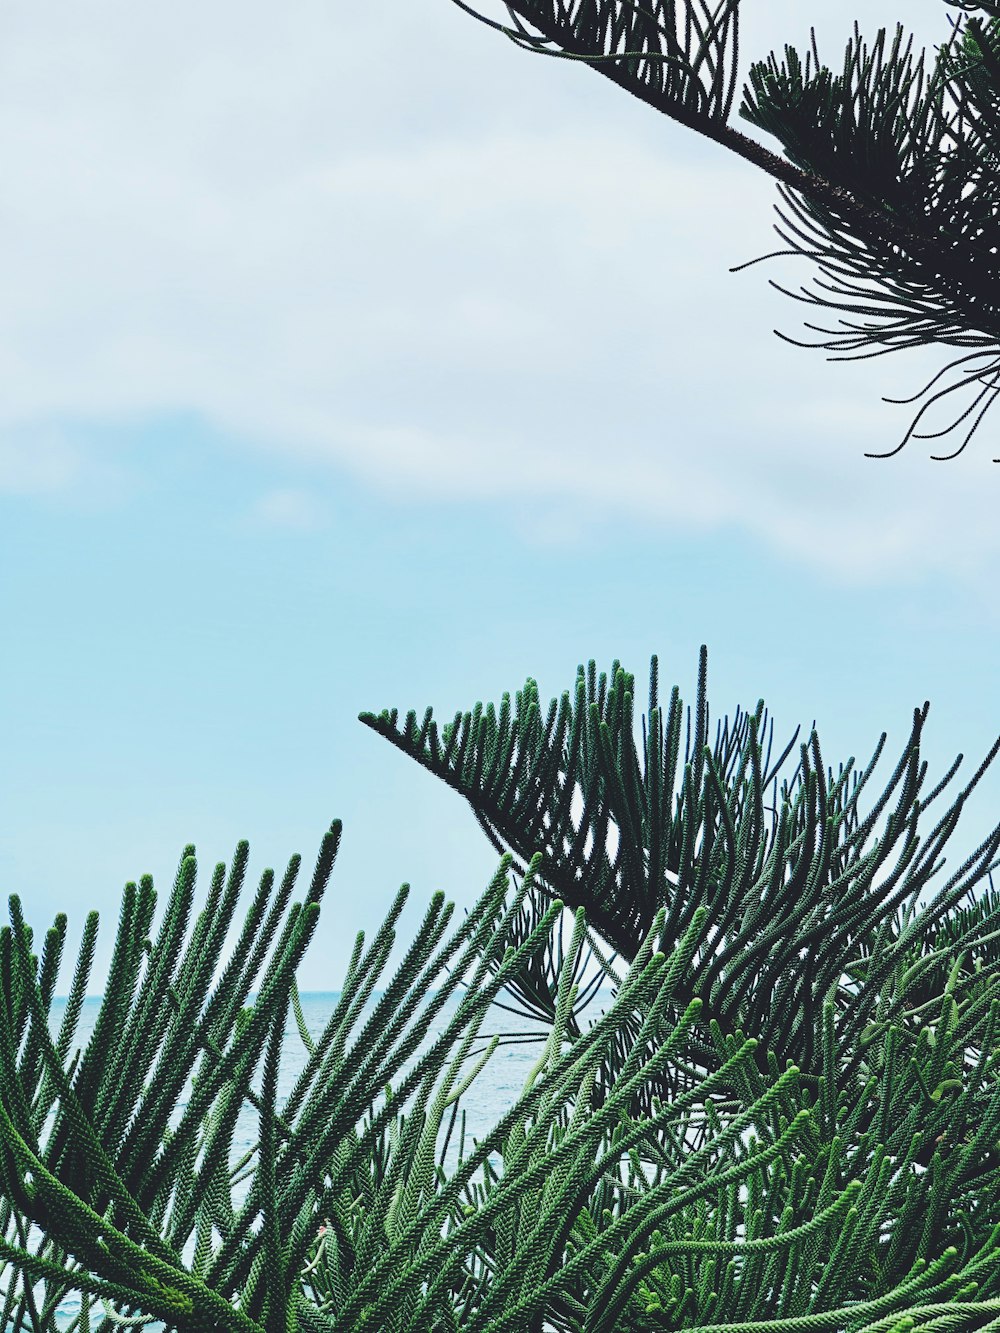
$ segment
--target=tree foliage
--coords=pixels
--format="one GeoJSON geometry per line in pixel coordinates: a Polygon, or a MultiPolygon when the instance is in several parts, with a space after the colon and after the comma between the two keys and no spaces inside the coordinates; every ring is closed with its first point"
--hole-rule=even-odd
{"type": "MultiPolygon", "coordinates": [[[[439,730],[429,707],[418,725],[416,712],[362,713],[360,719],[464,796],[493,846],[523,860],[542,853],[536,892],[516,925],[519,935],[530,931],[542,904],[554,898],[587,911],[598,975],[615,976],[607,953],[631,960],[658,910],[665,910],[661,947],[678,938],[698,910],[706,910],[706,926],[677,1000],[699,997],[704,1006],[689,1049],[694,1068],[712,1071],[717,1059],[707,1035],[710,1021],[757,1038],[758,1067],[764,1077],[792,1061],[815,1090],[823,1077],[826,1002],[832,1001],[837,1062],[856,1099],[876,1074],[874,1037],[893,1027],[908,1048],[920,1041],[919,1021],[946,993],[970,997],[983,994],[983,982],[1000,960],[1000,931],[989,929],[998,904],[990,872],[1000,864],[1000,825],[953,871],[928,905],[917,903],[944,864],[943,853],[969,797],[1000,749],[1000,738],[928,832],[925,815],[955,776],[963,756],[929,792],[919,744],[930,705],[914,711],[911,735],[887,785],[863,814],[861,805],[885,745],[885,733],[861,774],[851,758],[837,770],[825,769],[816,730],[798,748],[798,764],[778,782],[799,731],[772,764],[773,730],[761,699],[754,712],[723,719],[710,746],[706,648],[702,647],[693,720],[674,686],[666,710],[659,705],[658,659],[651,659],[648,715],[642,719],[642,752],[637,750],[633,712],[636,680],[617,663],[598,677],[594,661],[578,669],[574,705],[568,690],[542,714],[535,680],[496,707],[480,703],[439,730]],[[974,890],[988,878],[991,891],[976,899],[974,890]]],[[[556,962],[543,954],[508,989],[521,1012],[552,1015],[556,962]]],[[[693,1070],[679,1067],[639,1096],[638,1114],[653,1095],[670,1096],[687,1086],[693,1070]]],[[[933,1136],[920,1149],[927,1164],[933,1136]]]]}
{"type": "Polygon", "coordinates": [[[267,869],[227,959],[223,952],[249,863],[246,843],[215,873],[197,916],[195,848],[187,847],[157,930],[152,880],[126,885],[106,990],[90,1040],[74,1049],[99,926],[90,914],[58,1032],[53,1005],[68,922],[57,916],[38,956],[18,898],[0,935],[0,1324],[19,1333],[56,1333],[67,1294],[80,1294],[68,1333],[162,1322],[171,1330],[242,1333],[618,1333],[687,1328],[718,1333],[907,1333],[911,1328],[992,1329],[1000,1320],[1000,992],[993,896],[961,904],[994,866],[1000,830],[984,842],[920,912],[915,907],[980,770],[921,844],[916,823],[955,771],[926,796],[918,749],[924,709],[891,783],[864,816],[858,800],[871,775],[826,774],[815,734],[780,789],[763,706],[710,734],[703,652],[696,709],[680,756],[682,706],[676,689],[662,718],[654,658],[642,773],[631,736],[633,680],[616,665],[611,678],[580,670],[576,709],[554,702],[543,725],[533,681],[511,706],[459,714],[439,737],[432,715],[364,719],[467,796],[494,842],[511,844],[485,894],[449,934],[453,907],[436,894],[394,976],[378,991],[409,889],[405,884],[369,947],[359,933],[336,1005],[322,1033],[306,1026],[294,973],[314,933],[342,832],[332,824],[303,902],[291,902],[300,862],[294,856],[279,887],[267,869]],[[545,1017],[542,1048],[519,1095],[484,1137],[468,1146],[462,1097],[508,1035],[483,1030],[499,996],[545,1017]],[[586,1025],[580,1012],[588,955],[614,987],[611,1003],[586,1025]],[[290,1014],[305,1048],[305,1065],[279,1106],[278,1086],[290,1014]],[[258,1128],[251,1151],[239,1153],[235,1125],[250,1107],[258,1128]],[[461,1114],[457,1166],[445,1170],[447,1150],[461,1114]],[[585,804],[570,838],[574,790],[585,804]]]}
{"type": "Polygon", "coordinates": [[[727,147],[774,177],[787,210],[775,231],[792,248],[771,254],[811,256],[826,281],[816,280],[817,292],[780,290],[803,302],[845,312],[839,330],[806,324],[831,340],[797,344],[837,351],[834,360],[860,359],[925,344],[968,349],[905,403],[928,394],[943,374],[960,367],[954,380],[927,399],[900,445],[879,457],[897,453],[911,437],[937,439],[973,418],[963,443],[944,459],[962,451],[1000,390],[1000,12],[995,3],[945,0],[966,14],[939,48],[929,72],[899,25],[888,51],[883,28],[868,48],[856,26],[839,75],[821,63],[814,36],[804,59],[788,44],[782,62],[774,56],[752,63],[737,114],[781,143],[785,156],[776,155],[729,124],[736,93],[740,0],[723,0],[713,8],[702,0],[505,0],[510,26],[488,18],[460,0],[453,3],[534,53],[581,61],[669,117],[727,147]],[[961,389],[974,391],[973,402],[944,430],[919,433],[916,428],[930,404],[961,389]]]}

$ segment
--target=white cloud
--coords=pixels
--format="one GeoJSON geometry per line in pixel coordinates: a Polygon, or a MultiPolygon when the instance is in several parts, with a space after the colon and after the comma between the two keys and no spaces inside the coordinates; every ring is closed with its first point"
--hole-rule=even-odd
{"type": "MultiPolygon", "coordinates": [[[[375,486],[448,498],[530,498],[561,519],[548,534],[579,541],[595,511],[662,526],[739,525],[787,556],[849,580],[912,578],[921,570],[973,571],[999,550],[994,501],[996,419],[988,419],[962,459],[947,465],[927,459],[935,444],[916,440],[891,464],[862,456],[895,445],[916,409],[884,406],[878,396],[912,393],[947,357],[920,353],[840,366],[773,338],[774,325],[796,338],[815,313],[770,290],[766,278],[797,286],[816,274],[805,260],[780,261],[731,276],[727,268],[780,246],[771,230],[775,189],[757,170],[658,116],[591,72],[525,55],[441,0],[415,4],[391,24],[371,11],[221,2],[208,12],[186,1],[159,13],[110,2],[65,9],[19,0],[9,7],[7,46],[0,62],[0,163],[7,186],[0,216],[0,433],[60,418],[95,422],[166,411],[198,413],[235,438],[314,467],[349,468],[375,486]]],[[[0,485],[21,491],[71,487],[85,461],[65,443],[0,445],[0,485]]],[[[773,2],[744,27],[742,50],[763,57],[777,38],[804,39],[798,12],[773,2]]],[[[294,526],[310,511],[298,491],[271,496],[257,516],[294,526]]],[[[831,13],[820,52],[836,66],[850,30],[831,13]]],[[[921,42],[947,34],[939,4],[921,4],[921,42]]],[[[868,23],[893,25],[892,7],[879,1],[868,23]]]]}

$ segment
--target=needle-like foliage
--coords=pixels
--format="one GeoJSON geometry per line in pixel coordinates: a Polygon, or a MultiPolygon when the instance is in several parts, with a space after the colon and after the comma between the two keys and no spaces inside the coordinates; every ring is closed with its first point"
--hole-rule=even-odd
{"type": "Polygon", "coordinates": [[[511,24],[499,23],[459,0],[453,2],[533,53],[580,61],[671,118],[727,147],[773,176],[794,221],[777,210],[785,229],[775,228],[791,249],[774,253],[811,256],[828,282],[816,281],[821,294],[786,292],[801,301],[846,312],[840,330],[806,325],[835,337],[812,345],[843,352],[833,359],[859,359],[923,344],[975,348],[946,366],[915,398],[927,393],[947,370],[963,367],[954,382],[926,401],[900,445],[880,457],[899,451],[913,433],[924,439],[946,435],[979,409],[962,444],[945,459],[962,451],[1000,390],[1000,276],[997,269],[1000,205],[1000,13],[995,4],[945,0],[953,8],[992,16],[954,21],[928,73],[899,26],[888,50],[883,28],[868,48],[856,26],[839,75],[821,63],[814,36],[804,60],[787,44],[784,59],[753,62],[738,115],[781,141],[783,158],[729,125],[737,75],[740,0],[618,0],[504,0],[511,24]],[[945,430],[918,433],[915,428],[931,403],[962,388],[978,389],[970,406],[945,430]]]}
{"type": "MultiPolygon", "coordinates": [[[[692,988],[698,955],[718,909],[701,902],[674,928],[666,903],[656,909],[606,1012],[584,1030],[570,1031],[588,920],[579,906],[560,960],[548,1037],[518,1099],[468,1152],[463,1121],[457,1166],[449,1177],[443,1165],[463,1094],[499,1045],[498,1033],[468,1071],[491,1002],[547,953],[564,904],[553,900],[525,937],[518,928],[543,866],[536,853],[507,906],[509,854],[467,918],[445,939],[452,910],[438,894],[387,989],[376,992],[408,892],[405,884],[369,949],[358,935],[339,1001],[322,1034],[307,1030],[293,975],[312,932],[340,838],[336,822],[325,839],[305,903],[288,905],[299,865],[294,857],[277,895],[267,870],[233,952],[212,988],[247,863],[247,844],[240,844],[229,877],[217,866],[206,905],[189,931],[195,883],[194,848],[188,847],[154,943],[152,882],[126,887],[106,993],[91,1040],[69,1058],[96,943],[97,918],[90,916],[59,1035],[48,1030],[67,922],[58,917],[38,959],[17,898],[0,937],[0,1284],[5,1328],[54,1333],[59,1302],[75,1291],[82,1301],[69,1333],[162,1321],[169,1329],[253,1333],[544,1333],[695,1328],[720,1333],[992,1328],[1000,1319],[1000,1174],[989,1158],[1000,1130],[997,968],[980,967],[976,987],[960,984],[961,954],[918,1031],[892,1021],[885,1006],[858,1039],[870,1076],[859,1096],[838,1043],[835,993],[823,997],[816,1081],[767,1050],[762,1073],[758,1038],[726,1030],[692,988]],[[290,1005],[309,1057],[287,1098],[278,1106],[279,1065],[290,1005]],[[249,1102],[260,1128],[252,1151],[231,1162],[236,1118],[249,1102]],[[713,1049],[712,1069],[697,1073],[690,1060],[700,1030],[713,1049]],[[918,1158],[929,1133],[936,1144],[926,1171],[918,1158]]],[[[892,986],[912,993],[897,965],[892,986]]],[[[957,915],[948,924],[964,936],[968,922],[957,915]]],[[[950,954],[953,936],[933,941],[950,954]]]]}
{"type": "MultiPolygon", "coordinates": [[[[983,898],[957,910],[999,862],[1000,826],[951,874],[930,903],[917,910],[917,900],[943,865],[942,854],[967,798],[1000,748],[999,738],[978,770],[929,830],[921,816],[940,797],[962,758],[929,793],[919,744],[929,705],[914,712],[912,733],[888,784],[864,814],[861,807],[886,738],[860,776],[852,758],[836,774],[824,767],[816,731],[798,747],[798,765],[777,784],[798,732],[772,764],[773,733],[761,699],[754,712],[722,721],[710,746],[706,650],[702,648],[693,725],[689,709],[682,754],[683,705],[676,686],[665,711],[659,706],[657,658],[651,663],[648,718],[643,718],[641,759],[633,721],[634,679],[615,662],[610,675],[579,667],[574,704],[568,691],[542,715],[533,679],[511,700],[457,714],[439,733],[430,707],[419,724],[414,711],[399,725],[397,712],[363,713],[360,719],[465,796],[493,846],[525,862],[538,851],[544,856],[537,889],[515,927],[522,934],[532,930],[541,902],[555,898],[586,911],[602,973],[614,978],[609,952],[631,960],[661,906],[667,910],[659,947],[670,948],[702,907],[709,913],[687,981],[677,988],[677,1005],[699,996],[706,1005],[691,1044],[691,1060],[701,1070],[717,1067],[706,1024],[714,1018],[729,1032],[740,1028],[757,1038],[759,1072],[769,1074],[767,1051],[796,1064],[814,1088],[822,1072],[824,1001],[834,999],[836,1061],[855,1096],[872,1075],[871,1036],[898,1022],[907,1044],[917,1041],[915,1018],[941,1002],[953,956],[965,955],[952,984],[957,996],[974,994],[1000,958],[999,932],[989,929],[996,899],[983,898]]],[[[532,962],[509,990],[524,1012],[552,1016],[557,965],[551,955],[532,962]]],[[[678,1065],[666,1075],[665,1097],[687,1085],[690,1074],[678,1065]]]]}
{"type": "MultiPolygon", "coordinates": [[[[433,1164],[443,1116],[484,1065],[458,1076],[492,999],[548,934],[562,907],[553,903],[530,937],[514,949],[506,940],[538,865],[534,861],[512,906],[505,907],[509,857],[467,919],[442,943],[451,911],[437,894],[401,966],[350,1043],[390,952],[406,885],[366,954],[359,935],[339,1002],[321,1036],[302,1032],[310,1058],[283,1107],[277,1107],[278,1068],[289,1002],[303,1020],[292,974],[311,933],[340,838],[336,823],[324,843],[306,902],[287,909],[299,862],[295,858],[268,913],[274,877],[267,871],[233,955],[211,995],[209,988],[246,866],[246,844],[240,844],[228,882],[217,866],[208,901],[184,947],[195,882],[194,848],[187,849],[156,943],[149,934],[155,903],[151,881],[127,885],[107,990],[91,1041],[66,1064],[93,954],[97,921],[89,919],[63,1026],[55,1043],[47,1027],[66,922],[57,918],[39,964],[16,897],[0,940],[0,1146],[4,1327],[53,1331],[58,1303],[74,1290],[83,1301],[70,1329],[147,1323],[153,1317],[176,1329],[278,1332],[533,1328],[548,1309],[584,1312],[568,1327],[609,1328],[604,1310],[644,1310],[656,1288],[620,1259],[734,1181],[784,1160],[809,1127],[792,1068],[767,1087],[745,1077],[753,1041],[731,1041],[719,1075],[650,1120],[633,1122],[624,1108],[635,1087],[682,1049],[699,1001],[667,1032],[663,1010],[684,970],[701,914],[670,960],[653,951],[663,914],[645,939],[613,1009],[565,1052],[562,1029],[575,995],[571,979],[586,928],[580,911],[560,983],[556,1022],[521,1097],[470,1156],[463,1152],[452,1180],[433,1164]],[[677,1125],[715,1089],[732,1085],[740,1115],[713,1122],[713,1142],[635,1198],[595,1214],[593,1195],[659,1131],[677,1125]],[[607,1073],[614,1031],[624,1011],[641,1016],[640,1038],[655,1037],[653,1056],[627,1059],[615,1089],[595,1111],[589,1102],[599,1069],[607,1073]],[[237,1114],[247,1099],[259,1113],[258,1145],[234,1165],[229,1160],[237,1114]],[[460,1003],[431,1046],[412,1062],[432,1022],[461,983],[460,1003]],[[766,1140],[757,1150],[737,1149],[740,1131],[754,1125],[766,1140]],[[696,1166],[723,1155],[729,1171],[698,1178],[696,1166]],[[253,1004],[243,1004],[277,934],[253,1004]],[[263,1059],[262,1089],[254,1094],[250,1076],[263,1059]],[[248,1179],[245,1198],[233,1200],[234,1185],[248,1179]],[[319,1218],[327,1219],[319,1248],[313,1243],[319,1218]],[[488,1166],[491,1153],[503,1156],[501,1172],[488,1166]]],[[[779,1250],[836,1226],[857,1189],[850,1188],[777,1245],[779,1250]]]]}

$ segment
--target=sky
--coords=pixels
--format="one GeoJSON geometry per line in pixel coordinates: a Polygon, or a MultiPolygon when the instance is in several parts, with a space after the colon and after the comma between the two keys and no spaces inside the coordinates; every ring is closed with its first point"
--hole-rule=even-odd
{"type": "MultiPolygon", "coordinates": [[[[643,683],[656,652],[662,691],[694,697],[700,644],[708,644],[712,718],[766,701],[781,740],[815,721],[827,763],[866,762],[886,730],[885,782],[909,734],[913,708],[930,699],[927,790],[961,750],[968,776],[1000,733],[997,493],[1000,415],[989,416],[955,462],[931,461],[934,442],[913,441],[891,461],[864,457],[896,446],[917,409],[881,401],[913,395],[953,354],[931,348],[845,364],[781,341],[772,330],[808,341],[814,312],[768,285],[803,286],[821,274],[801,257],[728,270],[778,248],[775,184],[754,167],[633,99],[589,68],[525,53],[445,0],[391,6],[218,0],[210,6],[7,0],[0,57],[0,610],[3,617],[0,871],[39,931],[65,910],[73,943],[58,990],[65,993],[85,912],[98,908],[103,928],[90,993],[101,992],[124,883],[148,871],[165,897],[185,843],[196,843],[204,892],[214,864],[250,839],[250,881],[301,851],[307,875],[331,819],[343,820],[344,836],[315,939],[298,974],[302,990],[338,990],[358,929],[373,937],[401,882],[412,886],[388,976],[439,888],[463,914],[490,881],[499,860],[460,797],[357,721],[360,710],[433,708],[440,720],[537,679],[543,703],[573,686],[578,663],[619,661],[643,683]]],[[[804,53],[810,27],[801,5],[745,0],[739,72],[787,41],[804,53]]],[[[822,59],[838,70],[857,16],[866,35],[894,27],[902,7],[879,0],[857,9],[829,0],[809,7],[822,59]]],[[[950,870],[1000,821],[1000,774],[989,771],[951,839],[950,870]]],[[[905,5],[917,49],[945,41],[954,11],[936,0],[905,5]]],[[[735,126],[779,152],[778,143],[734,117],[735,126]]]]}

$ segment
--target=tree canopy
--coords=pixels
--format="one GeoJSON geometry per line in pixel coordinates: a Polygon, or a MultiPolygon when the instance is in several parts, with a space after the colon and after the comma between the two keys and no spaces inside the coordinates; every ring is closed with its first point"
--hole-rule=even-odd
{"type": "Polygon", "coordinates": [[[966,350],[908,400],[929,395],[899,445],[868,457],[892,457],[913,437],[936,440],[974,417],[959,448],[930,457],[953,458],[964,449],[1000,390],[1000,278],[996,264],[1000,234],[1000,156],[1000,4],[993,0],[944,0],[963,12],[926,73],[924,52],[915,60],[900,23],[887,53],[885,28],[868,48],[855,27],[839,76],[820,63],[814,28],[804,59],[788,44],[780,64],[774,54],[751,65],[738,116],[781,141],[783,158],[729,124],[736,91],[740,0],[722,0],[713,11],[704,0],[505,0],[512,27],[480,14],[462,0],[453,3],[531,52],[583,62],[654,108],[749,160],[774,177],[789,212],[774,229],[791,248],[763,256],[808,255],[829,282],[815,280],[819,292],[778,290],[812,305],[837,309],[859,320],[840,319],[840,330],[805,324],[831,338],[817,343],[787,342],[837,351],[831,360],[862,359],[920,345],[941,344],[966,350]],[[972,403],[945,429],[920,432],[916,428],[930,404],[963,388],[974,391],[972,403]],[[957,371],[950,384],[930,394],[947,371],[957,371]]]}

